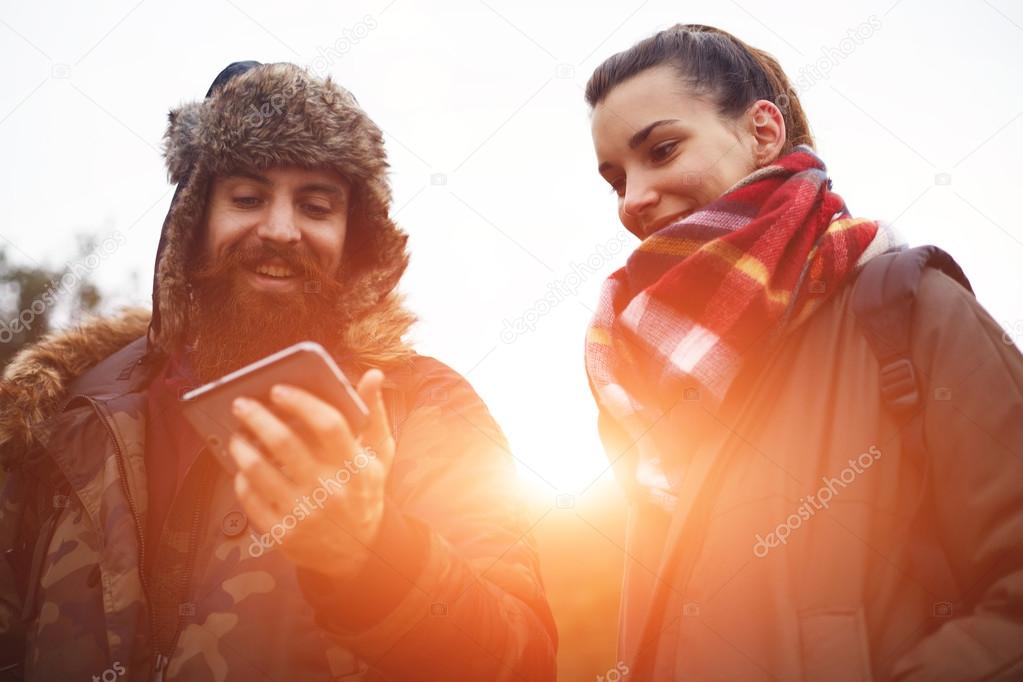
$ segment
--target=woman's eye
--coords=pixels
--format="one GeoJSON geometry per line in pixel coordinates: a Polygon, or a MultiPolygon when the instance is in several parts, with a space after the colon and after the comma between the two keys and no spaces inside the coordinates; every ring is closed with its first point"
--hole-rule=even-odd
{"type": "Polygon", "coordinates": [[[678,146],[678,142],[668,142],[657,146],[651,149],[650,155],[653,161],[662,161],[668,157],[678,146]]]}

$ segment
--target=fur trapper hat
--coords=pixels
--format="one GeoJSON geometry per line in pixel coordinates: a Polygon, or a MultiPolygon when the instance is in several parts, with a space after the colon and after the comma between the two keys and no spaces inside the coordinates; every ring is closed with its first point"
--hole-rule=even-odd
{"type": "Polygon", "coordinates": [[[164,146],[169,179],[178,186],[163,226],[154,269],[152,321],[149,330],[150,348],[165,355],[184,341],[188,330],[189,294],[186,265],[196,257],[211,179],[216,175],[241,170],[258,171],[285,165],[335,170],[352,184],[354,198],[342,264],[345,275],[345,308],[353,318],[365,316],[391,296],[409,260],[406,250],[407,235],[390,220],[391,191],[387,178],[388,165],[381,131],[359,106],[354,96],[328,78],[322,80],[294,64],[247,62],[232,63],[217,76],[204,100],[184,104],[170,111],[164,146]]]}

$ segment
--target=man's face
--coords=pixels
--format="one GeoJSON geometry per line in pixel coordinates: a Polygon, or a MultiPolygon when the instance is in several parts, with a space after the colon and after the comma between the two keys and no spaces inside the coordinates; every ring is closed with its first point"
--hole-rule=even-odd
{"type": "Polygon", "coordinates": [[[194,293],[192,321],[196,343],[195,366],[200,379],[206,382],[301,340],[313,340],[329,346],[344,324],[345,298],[339,278],[352,197],[350,184],[334,171],[279,167],[252,173],[239,172],[214,178],[210,186],[201,252],[190,275],[194,293]]]}
{"type": "Polygon", "coordinates": [[[208,262],[212,264],[234,250],[244,254],[237,272],[232,273],[236,285],[269,294],[300,294],[307,285],[305,278],[315,272],[330,278],[337,278],[346,234],[351,187],[347,182],[334,171],[281,167],[257,173],[240,173],[214,178],[208,200],[204,250],[208,262]]]}

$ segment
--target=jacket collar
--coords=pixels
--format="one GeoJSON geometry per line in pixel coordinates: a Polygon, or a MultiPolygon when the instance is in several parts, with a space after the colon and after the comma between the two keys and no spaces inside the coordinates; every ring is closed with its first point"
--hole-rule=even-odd
{"type": "Polygon", "coordinates": [[[29,451],[45,443],[53,417],[57,416],[74,395],[87,395],[102,399],[139,388],[148,377],[137,362],[145,348],[144,338],[149,322],[149,312],[133,308],[116,317],[95,319],[74,328],[49,334],[40,341],[21,350],[5,369],[0,386],[0,459],[6,468],[20,465],[29,451]]]}
{"type": "MultiPolygon", "coordinates": [[[[40,341],[23,349],[4,370],[0,385],[0,464],[8,468],[20,465],[28,453],[46,442],[54,419],[74,397],[81,396],[106,401],[146,388],[158,368],[156,361],[163,356],[151,352],[146,340],[151,315],[146,309],[129,309],[117,316],[93,319],[73,328],[49,334],[40,341]]],[[[346,351],[345,371],[360,372],[370,367],[379,367],[389,375],[407,366],[415,352],[402,339],[415,318],[404,306],[400,295],[390,294],[381,304],[346,327],[340,340],[346,351]]]]}

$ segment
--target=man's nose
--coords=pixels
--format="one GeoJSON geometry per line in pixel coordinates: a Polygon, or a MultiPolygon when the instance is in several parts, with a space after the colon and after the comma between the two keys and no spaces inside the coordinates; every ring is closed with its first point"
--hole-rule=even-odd
{"type": "Polygon", "coordinates": [[[301,234],[296,222],[295,209],[289,201],[272,201],[265,220],[260,223],[256,235],[265,240],[286,243],[294,243],[300,240],[301,234]]]}

